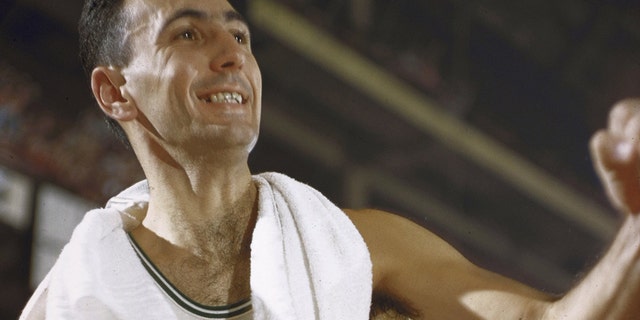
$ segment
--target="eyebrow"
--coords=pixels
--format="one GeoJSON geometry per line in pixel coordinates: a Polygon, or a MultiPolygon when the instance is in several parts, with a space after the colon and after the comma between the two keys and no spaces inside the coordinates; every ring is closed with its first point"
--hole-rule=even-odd
{"type": "Polygon", "coordinates": [[[226,22],[236,21],[240,22],[244,24],[248,27],[249,24],[242,14],[234,10],[229,10],[224,13],[224,17],[226,22]]]}
{"type": "MultiPolygon", "coordinates": [[[[160,33],[163,33],[165,29],[177,20],[184,18],[193,18],[199,20],[206,20],[210,18],[209,14],[203,11],[195,9],[190,8],[186,8],[177,11],[168,18],[163,24],[160,30],[160,33]]],[[[237,21],[243,23],[248,27],[248,23],[246,19],[238,12],[234,10],[227,10],[222,15],[225,22],[237,21]]]]}

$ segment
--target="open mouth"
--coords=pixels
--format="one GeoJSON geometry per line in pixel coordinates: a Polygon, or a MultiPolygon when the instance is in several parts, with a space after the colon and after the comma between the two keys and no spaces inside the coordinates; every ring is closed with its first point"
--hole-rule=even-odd
{"type": "Polygon", "coordinates": [[[200,98],[207,103],[224,103],[243,104],[246,99],[238,92],[219,92],[200,98]]]}

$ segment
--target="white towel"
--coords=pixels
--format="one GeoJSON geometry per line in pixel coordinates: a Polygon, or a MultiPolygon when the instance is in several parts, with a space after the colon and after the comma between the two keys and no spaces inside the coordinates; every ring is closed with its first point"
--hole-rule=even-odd
{"type": "MultiPolygon", "coordinates": [[[[251,284],[254,314],[254,319],[302,320],[313,319],[368,319],[372,288],[372,266],[366,245],[355,227],[344,213],[317,191],[282,174],[268,173],[254,176],[259,192],[258,218],[251,245],[251,284]]],[[[167,298],[141,264],[127,239],[126,231],[134,227],[143,219],[148,203],[148,185],[143,181],[131,187],[109,201],[107,208],[88,212],[47,277],[41,284],[23,312],[21,319],[41,319],[46,308],[46,319],[176,319],[174,311],[167,303],[167,298]]]]}
{"type": "Polygon", "coordinates": [[[347,216],[338,208],[317,191],[284,175],[269,173],[254,177],[259,187],[259,215],[252,242],[251,286],[253,291],[254,313],[258,319],[368,319],[371,302],[372,282],[372,269],[369,253],[361,236],[347,216]]]}
{"type": "Polygon", "coordinates": [[[50,278],[46,300],[46,319],[105,319],[177,319],[176,315],[170,305],[166,303],[165,295],[154,282],[134,252],[126,234],[125,221],[135,224],[132,214],[145,214],[146,203],[138,202],[122,211],[112,208],[100,209],[89,211],[75,230],[70,241],[65,247],[49,275],[50,278]]]}

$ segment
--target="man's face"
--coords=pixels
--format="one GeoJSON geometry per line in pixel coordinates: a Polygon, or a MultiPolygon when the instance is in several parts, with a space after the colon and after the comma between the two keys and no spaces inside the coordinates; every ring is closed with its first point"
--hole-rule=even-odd
{"type": "Polygon", "coordinates": [[[137,121],[143,125],[145,133],[154,136],[161,144],[183,150],[193,148],[193,150],[242,147],[249,151],[257,139],[261,106],[261,75],[250,46],[249,30],[246,24],[226,0],[126,0],[126,7],[133,20],[126,36],[132,50],[132,60],[122,71],[126,83],[124,87],[140,112],[137,121]]]}

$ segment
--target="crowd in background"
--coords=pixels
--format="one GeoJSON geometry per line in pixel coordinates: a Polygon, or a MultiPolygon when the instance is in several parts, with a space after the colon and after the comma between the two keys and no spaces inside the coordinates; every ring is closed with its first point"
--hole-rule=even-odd
{"type": "Polygon", "coordinates": [[[43,181],[52,181],[92,201],[100,203],[132,183],[143,178],[139,167],[132,152],[126,149],[115,139],[104,123],[103,117],[97,107],[86,108],[78,115],[58,114],[55,108],[50,108],[40,93],[40,87],[27,75],[7,64],[0,62],[0,161],[15,170],[20,171],[43,181]]]}

